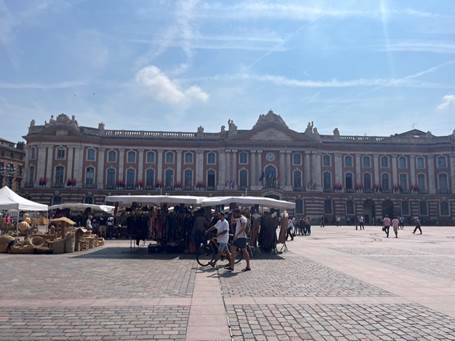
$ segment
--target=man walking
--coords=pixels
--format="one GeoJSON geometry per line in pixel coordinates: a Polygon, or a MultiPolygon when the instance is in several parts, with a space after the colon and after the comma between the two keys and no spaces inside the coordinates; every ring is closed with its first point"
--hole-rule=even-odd
{"type": "Polygon", "coordinates": [[[396,216],[392,221],[393,230],[396,238],[398,238],[398,231],[400,223],[399,219],[396,216]]]}
{"type": "Polygon", "coordinates": [[[213,227],[208,230],[208,232],[215,228],[216,230],[216,237],[218,245],[218,253],[216,258],[212,264],[213,267],[219,257],[223,254],[227,257],[225,258],[231,260],[231,255],[229,251],[228,245],[229,237],[229,224],[226,219],[223,212],[220,211],[216,213],[217,221],[213,227]]]}
{"type": "Polygon", "coordinates": [[[416,217],[415,220],[416,224],[415,228],[413,232],[414,235],[418,229],[420,232],[420,234],[422,234],[421,223],[419,217],[416,217]]]}
{"type": "Polygon", "coordinates": [[[389,231],[391,223],[391,221],[389,217],[387,216],[386,215],[383,221],[383,230],[386,234],[386,237],[389,238],[389,231]]]}
{"type": "Polygon", "coordinates": [[[242,272],[251,271],[250,262],[250,256],[247,247],[247,236],[246,232],[247,224],[247,218],[241,214],[240,209],[236,208],[233,213],[233,217],[235,222],[235,233],[233,239],[233,244],[231,248],[230,266],[227,270],[234,271],[234,262],[237,251],[237,247],[242,252],[247,264],[245,268],[241,271],[244,271],[242,272]]]}
{"type": "Polygon", "coordinates": [[[359,230],[365,230],[364,223],[364,216],[360,215],[362,216],[359,216],[359,230]]]}
{"type": "Polygon", "coordinates": [[[325,227],[325,219],[324,215],[322,215],[320,221],[320,227],[323,228],[325,227]]]}

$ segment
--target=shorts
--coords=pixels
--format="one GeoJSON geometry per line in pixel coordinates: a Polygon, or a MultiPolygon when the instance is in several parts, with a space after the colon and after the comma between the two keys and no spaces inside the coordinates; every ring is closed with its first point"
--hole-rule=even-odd
{"type": "Polygon", "coordinates": [[[233,245],[234,246],[241,249],[245,249],[247,246],[247,239],[245,238],[236,238],[238,239],[234,240],[233,245]]]}
{"type": "Polygon", "coordinates": [[[219,242],[218,245],[218,252],[221,253],[219,254],[224,253],[228,251],[228,245],[227,243],[219,242]]]}

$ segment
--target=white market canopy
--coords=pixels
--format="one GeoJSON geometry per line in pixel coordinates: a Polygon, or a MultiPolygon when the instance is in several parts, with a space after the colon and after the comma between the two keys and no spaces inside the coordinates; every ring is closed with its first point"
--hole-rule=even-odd
{"type": "Polygon", "coordinates": [[[4,187],[0,189],[0,210],[5,210],[28,211],[48,211],[48,206],[44,204],[37,203],[22,197],[17,194],[8,187],[4,185],[4,187]]]}
{"type": "Polygon", "coordinates": [[[236,203],[242,205],[250,205],[248,206],[259,205],[270,208],[285,209],[294,209],[296,204],[288,201],[278,200],[266,197],[240,196],[207,197],[201,196],[183,196],[161,195],[120,195],[118,196],[106,196],[106,202],[111,202],[125,205],[134,203],[161,204],[183,204],[201,206],[209,206],[228,205],[232,203],[236,203]]]}
{"type": "Polygon", "coordinates": [[[180,204],[195,205],[199,204],[202,197],[194,196],[185,196],[155,195],[115,195],[113,196],[107,196],[105,200],[106,202],[123,204],[124,205],[135,203],[156,204],[156,205],[165,204],[180,204]]]}
{"type": "Polygon", "coordinates": [[[65,203],[61,204],[55,205],[49,207],[49,210],[65,209],[69,209],[75,211],[84,211],[89,208],[93,211],[97,211],[112,214],[114,213],[115,206],[104,205],[100,205],[81,203],[65,203]]]}

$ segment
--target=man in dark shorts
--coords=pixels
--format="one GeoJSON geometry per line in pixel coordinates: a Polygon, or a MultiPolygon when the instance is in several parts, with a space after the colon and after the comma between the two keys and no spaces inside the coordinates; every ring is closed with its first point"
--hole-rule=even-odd
{"type": "Polygon", "coordinates": [[[241,271],[245,272],[251,270],[250,263],[250,256],[247,247],[247,235],[246,230],[248,221],[246,217],[241,214],[240,209],[236,208],[233,213],[233,218],[235,222],[235,233],[233,238],[233,242],[231,246],[231,253],[230,266],[227,270],[234,271],[234,262],[237,251],[237,247],[243,254],[243,256],[246,261],[246,267],[241,271]]]}

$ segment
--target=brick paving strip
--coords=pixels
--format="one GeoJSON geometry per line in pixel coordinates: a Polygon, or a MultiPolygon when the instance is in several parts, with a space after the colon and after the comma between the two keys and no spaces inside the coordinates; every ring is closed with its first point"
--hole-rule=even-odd
{"type": "Polygon", "coordinates": [[[227,318],[227,314],[222,295],[218,276],[216,272],[208,272],[198,269],[196,273],[196,277],[190,311],[187,332],[187,340],[191,341],[195,340],[220,341],[230,341],[231,337],[227,318]]]}

